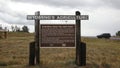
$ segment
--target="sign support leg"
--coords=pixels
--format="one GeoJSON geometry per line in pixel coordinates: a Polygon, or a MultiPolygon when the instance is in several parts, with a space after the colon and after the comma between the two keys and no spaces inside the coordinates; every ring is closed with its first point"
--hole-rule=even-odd
{"type": "MultiPolygon", "coordinates": [[[[81,40],[81,32],[80,34],[81,30],[80,28],[81,24],[81,20],[76,20],[76,65],[80,66],[81,57],[80,56],[81,44],[80,46],[81,40]]],[[[76,16],[80,16],[81,15],[79,11],[76,11],[76,16]]]]}
{"type": "MultiPolygon", "coordinates": [[[[76,20],[76,65],[81,66],[85,66],[86,64],[86,44],[82,42],[81,41],[81,20],[76,20]]],[[[76,11],[76,16],[79,16],[77,15],[81,16],[80,12],[78,11],[76,11]]]]}
{"type": "Polygon", "coordinates": [[[31,42],[29,45],[29,64],[30,66],[35,64],[35,42],[31,42]]]}
{"type": "MultiPolygon", "coordinates": [[[[40,51],[39,38],[40,38],[39,34],[39,30],[40,20],[35,20],[35,55],[36,59],[35,57],[36,61],[35,59],[37,66],[40,62],[40,57],[39,59],[40,55],[40,51]]],[[[35,15],[39,16],[40,14],[39,10],[38,12],[35,13],[35,15]]]]}

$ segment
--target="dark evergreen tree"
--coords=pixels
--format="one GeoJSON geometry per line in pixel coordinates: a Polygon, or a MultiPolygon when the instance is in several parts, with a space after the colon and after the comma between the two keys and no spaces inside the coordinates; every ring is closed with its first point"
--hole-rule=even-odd
{"type": "Polygon", "coordinates": [[[119,30],[116,34],[116,36],[120,36],[120,32],[119,30]]]}
{"type": "Polygon", "coordinates": [[[23,32],[29,32],[29,30],[27,26],[23,26],[22,29],[23,32]]]}

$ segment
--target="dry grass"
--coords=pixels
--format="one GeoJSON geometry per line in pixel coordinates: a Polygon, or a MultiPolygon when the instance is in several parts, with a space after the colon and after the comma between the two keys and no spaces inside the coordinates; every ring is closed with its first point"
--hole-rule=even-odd
{"type": "MultiPolygon", "coordinates": [[[[30,66],[28,66],[29,48],[29,43],[34,40],[34,36],[33,34],[23,33],[11,33],[7,34],[9,35],[7,39],[0,39],[0,68],[78,68],[75,64],[75,49],[73,48],[42,48],[40,51],[41,54],[40,59],[40,66],[34,66],[36,67],[30,66]]],[[[87,65],[81,68],[120,68],[120,40],[112,40],[106,39],[88,38],[82,38],[82,41],[86,42],[87,46],[87,65]]]]}

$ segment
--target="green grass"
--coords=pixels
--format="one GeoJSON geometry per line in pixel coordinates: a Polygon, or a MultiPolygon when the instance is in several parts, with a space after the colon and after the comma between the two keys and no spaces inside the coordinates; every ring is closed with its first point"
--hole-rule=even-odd
{"type": "MultiPolygon", "coordinates": [[[[29,43],[34,40],[34,36],[33,34],[25,33],[8,33],[8,38],[6,39],[0,39],[0,68],[41,68],[39,67],[44,68],[78,68],[75,64],[75,48],[45,48],[41,48],[40,53],[40,66],[28,66],[29,58],[29,43]]],[[[101,39],[94,38],[82,38],[82,41],[87,43],[87,65],[81,68],[120,68],[120,40],[101,39]]]]}

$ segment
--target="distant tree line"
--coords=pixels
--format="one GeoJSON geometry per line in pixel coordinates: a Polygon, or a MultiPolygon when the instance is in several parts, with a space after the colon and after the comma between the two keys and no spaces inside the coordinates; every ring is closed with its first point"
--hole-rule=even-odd
{"type": "MultiPolygon", "coordinates": [[[[24,25],[25,26],[21,26],[23,27],[21,28],[17,26],[11,26],[11,31],[12,32],[25,32],[29,33],[29,28],[28,27],[24,25]]],[[[0,26],[0,30],[5,29],[3,30],[9,31],[10,29],[6,28],[8,27],[2,28],[4,27],[0,26]]]]}
{"type": "Polygon", "coordinates": [[[29,34],[29,30],[28,27],[24,25],[21,30],[20,27],[16,26],[11,26],[12,33],[13,32],[28,32],[29,34]]]}

